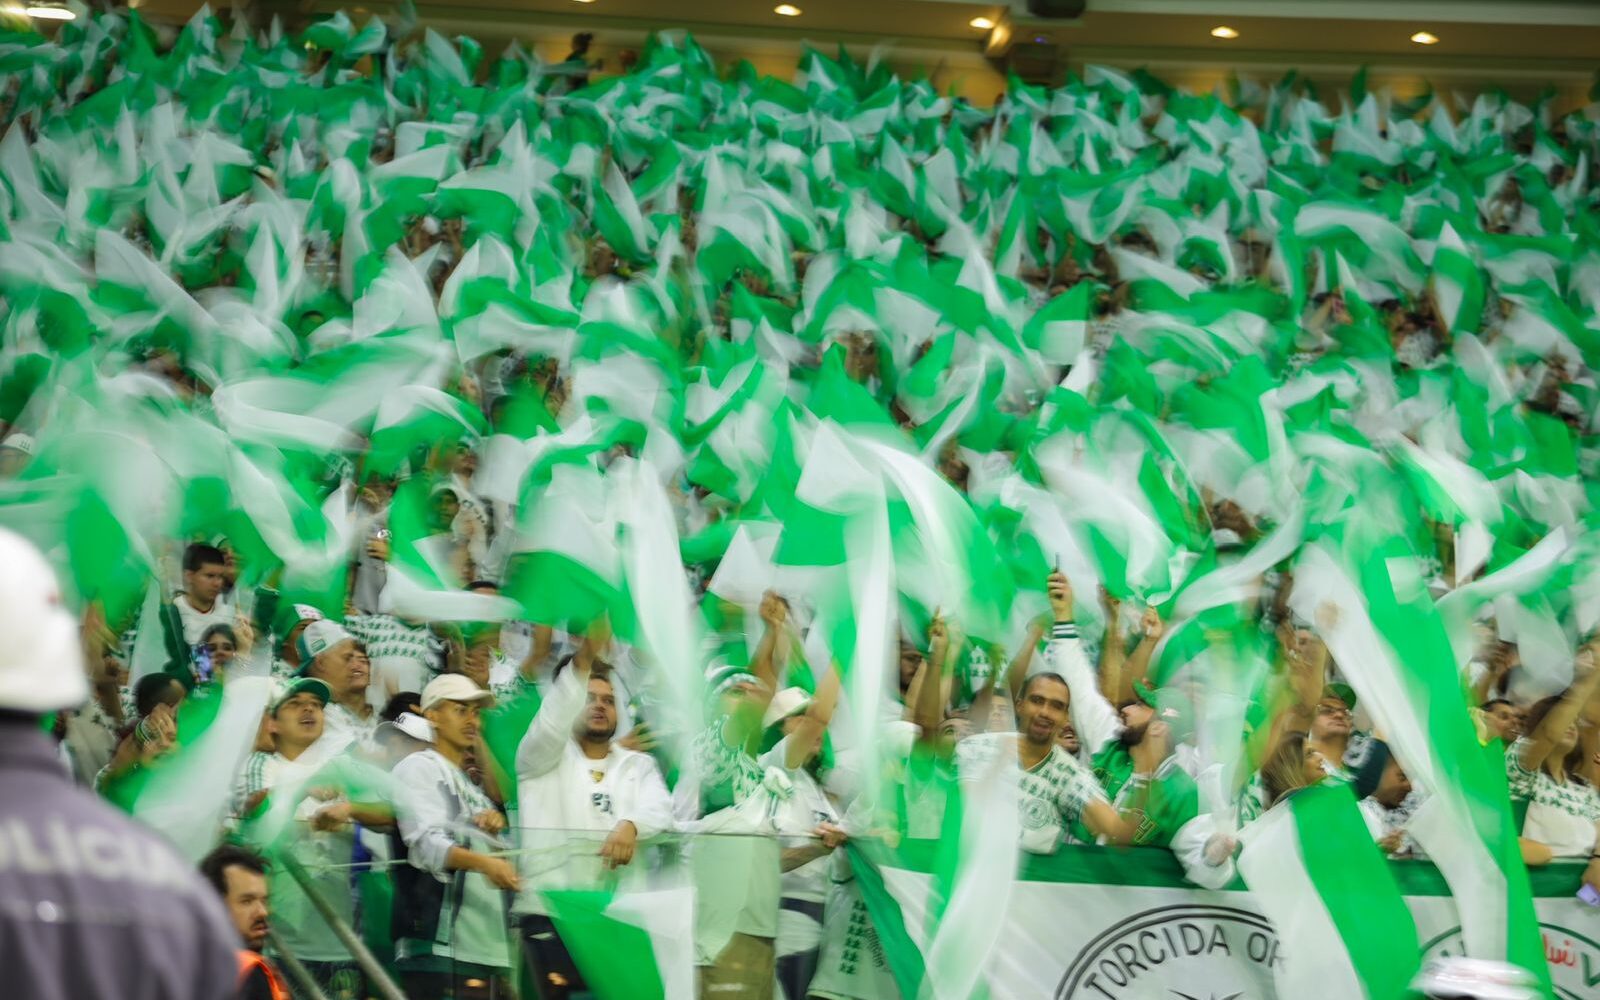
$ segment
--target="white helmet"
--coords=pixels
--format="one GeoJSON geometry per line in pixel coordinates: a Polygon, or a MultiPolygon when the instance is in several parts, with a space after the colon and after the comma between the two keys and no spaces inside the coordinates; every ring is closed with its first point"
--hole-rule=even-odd
{"type": "Polygon", "coordinates": [[[77,621],[63,604],[55,572],[32,542],[9,530],[0,527],[0,709],[41,714],[82,705],[90,696],[77,621]]]}

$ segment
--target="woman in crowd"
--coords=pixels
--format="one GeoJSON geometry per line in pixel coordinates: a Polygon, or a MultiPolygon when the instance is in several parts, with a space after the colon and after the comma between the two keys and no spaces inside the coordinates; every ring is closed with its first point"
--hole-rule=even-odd
{"type": "Polygon", "coordinates": [[[1595,668],[1592,648],[1586,648],[1579,656],[1580,678],[1564,692],[1536,703],[1527,713],[1526,734],[1506,751],[1506,770],[1515,812],[1519,819],[1523,859],[1530,865],[1543,865],[1560,858],[1587,858],[1595,854],[1600,813],[1600,793],[1579,775],[1584,760],[1577,727],[1580,713],[1600,688],[1600,669],[1595,668]]]}

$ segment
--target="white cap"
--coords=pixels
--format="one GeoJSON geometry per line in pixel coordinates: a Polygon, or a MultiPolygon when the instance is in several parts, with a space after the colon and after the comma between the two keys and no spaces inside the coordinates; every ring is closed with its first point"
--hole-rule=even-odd
{"type": "Polygon", "coordinates": [[[769,727],[805,710],[811,702],[811,696],[804,690],[798,687],[790,687],[777,692],[769,703],[763,718],[763,728],[769,727]]]}
{"type": "Polygon", "coordinates": [[[410,712],[403,712],[389,724],[398,731],[416,740],[427,743],[433,742],[433,726],[427,719],[410,712]]]}
{"type": "Polygon", "coordinates": [[[34,438],[27,434],[21,432],[17,432],[10,435],[0,442],[0,449],[10,449],[32,457],[36,452],[36,443],[34,438]]]}
{"type": "Polygon", "coordinates": [[[424,712],[444,701],[470,702],[491,700],[493,696],[491,692],[479,686],[469,678],[461,674],[442,674],[427,684],[421,693],[420,707],[424,712]]]}
{"type": "Polygon", "coordinates": [[[63,605],[55,572],[32,543],[13,532],[0,527],[0,708],[42,714],[83,704],[90,695],[76,619],[63,605]]]}
{"type": "Polygon", "coordinates": [[[302,673],[308,670],[318,655],[346,641],[353,641],[353,637],[338,623],[324,619],[312,621],[302,633],[298,641],[302,673]]]}

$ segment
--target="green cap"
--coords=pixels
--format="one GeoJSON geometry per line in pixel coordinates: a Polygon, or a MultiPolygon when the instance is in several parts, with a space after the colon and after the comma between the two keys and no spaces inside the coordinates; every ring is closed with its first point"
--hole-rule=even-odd
{"type": "Polygon", "coordinates": [[[1325,686],[1322,694],[1323,698],[1333,697],[1342,701],[1353,713],[1357,704],[1357,698],[1355,693],[1349,685],[1342,683],[1334,683],[1325,686]]]}
{"type": "Polygon", "coordinates": [[[299,694],[308,692],[314,695],[325,705],[331,700],[331,689],[325,682],[316,678],[299,677],[281,683],[276,691],[271,707],[271,713],[275,715],[285,703],[299,694]]]}
{"type": "Polygon", "coordinates": [[[1132,686],[1136,698],[1153,709],[1157,718],[1165,723],[1171,731],[1174,743],[1181,742],[1193,736],[1195,730],[1193,702],[1186,694],[1172,687],[1152,688],[1142,681],[1135,681],[1132,686]]]}
{"type": "Polygon", "coordinates": [[[279,640],[284,639],[300,622],[320,620],[326,616],[316,607],[309,604],[292,602],[281,605],[274,614],[272,628],[279,640]]]}

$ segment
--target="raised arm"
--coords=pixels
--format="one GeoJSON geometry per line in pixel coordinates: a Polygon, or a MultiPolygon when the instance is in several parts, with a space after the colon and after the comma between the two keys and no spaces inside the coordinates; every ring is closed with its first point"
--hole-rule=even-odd
{"type": "Polygon", "coordinates": [[[818,741],[830,722],[836,706],[841,684],[838,668],[835,664],[822,678],[806,711],[799,721],[796,731],[788,741],[785,756],[785,766],[791,770],[803,766],[809,757],[811,747],[818,741]]]}
{"type": "Polygon", "coordinates": [[[930,654],[923,658],[907,691],[911,720],[918,728],[918,742],[931,745],[935,741],[938,727],[944,721],[940,695],[942,688],[942,663],[947,659],[944,655],[948,644],[948,631],[942,619],[936,616],[929,628],[930,654]]]}
{"type": "Polygon", "coordinates": [[[779,674],[787,659],[788,649],[785,642],[788,608],[787,600],[769,591],[764,596],[759,608],[759,614],[765,624],[765,631],[752,657],[750,671],[759,683],[741,702],[738,711],[727,719],[721,738],[729,746],[745,746],[753,754],[761,733],[761,719],[777,688],[779,674]]]}
{"type": "Polygon", "coordinates": [[[751,673],[771,691],[776,691],[778,678],[787,660],[788,649],[785,641],[788,607],[787,600],[769,591],[763,598],[759,608],[759,614],[765,626],[764,633],[751,659],[751,673]]]}
{"type": "Polygon", "coordinates": [[[538,671],[548,660],[553,643],[553,627],[546,625],[535,624],[533,628],[529,652],[519,667],[519,673],[523,680],[533,684],[537,679],[538,671]]]}
{"type": "Polygon", "coordinates": [[[1020,691],[1026,679],[1039,645],[1047,630],[1047,625],[1040,621],[1032,623],[1022,647],[1013,658],[1008,668],[1006,676],[1006,686],[1013,700],[1020,696],[1020,691]]]}
{"type": "Polygon", "coordinates": [[[1164,633],[1164,623],[1155,607],[1147,607],[1141,618],[1140,626],[1141,634],[1139,642],[1127,659],[1118,680],[1118,685],[1107,697],[1115,704],[1122,704],[1134,697],[1134,684],[1146,681],[1153,653],[1164,633]]]}
{"type": "Polygon", "coordinates": [[[1081,649],[1073,616],[1071,585],[1063,574],[1056,572],[1049,578],[1048,593],[1054,618],[1051,640],[1045,651],[1046,659],[1052,669],[1066,680],[1070,691],[1069,709],[1074,727],[1083,746],[1092,754],[1117,737],[1122,727],[1120,716],[1097,686],[1091,667],[1081,649]]]}
{"type": "Polygon", "coordinates": [[[575,723],[584,709],[593,658],[575,655],[573,660],[557,679],[518,746],[515,763],[518,779],[525,779],[548,773],[559,764],[575,723]]]}
{"type": "Polygon", "coordinates": [[[1600,687],[1600,668],[1596,667],[1594,646],[1586,643],[1578,656],[1579,676],[1564,694],[1557,706],[1548,712],[1535,730],[1527,734],[1527,740],[1521,752],[1520,764],[1528,771],[1537,771],[1550,756],[1565,731],[1577,721],[1579,714],[1600,687]]]}
{"type": "Polygon", "coordinates": [[[1114,703],[1120,703],[1132,695],[1122,695],[1123,689],[1129,685],[1124,679],[1127,663],[1127,653],[1119,628],[1121,601],[1102,586],[1100,595],[1106,624],[1105,635],[1101,650],[1099,669],[1100,689],[1106,698],[1114,703]]]}
{"type": "Polygon", "coordinates": [[[1279,629],[1278,638],[1282,658],[1286,668],[1285,678],[1291,703],[1287,708],[1290,718],[1304,719],[1307,728],[1326,683],[1328,652],[1326,645],[1313,633],[1306,629],[1294,629],[1286,624],[1279,629]]]}

